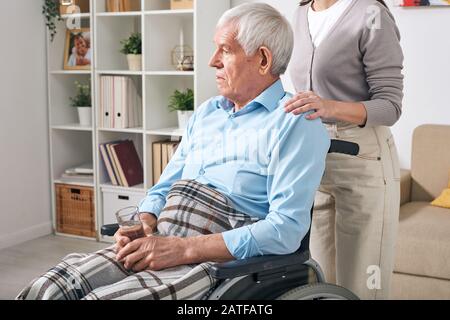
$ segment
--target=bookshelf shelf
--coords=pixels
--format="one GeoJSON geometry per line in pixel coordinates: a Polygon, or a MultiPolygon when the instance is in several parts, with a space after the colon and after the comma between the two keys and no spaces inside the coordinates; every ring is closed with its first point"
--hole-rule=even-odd
{"type": "Polygon", "coordinates": [[[82,180],[72,179],[66,179],[60,178],[53,181],[54,184],[64,184],[73,185],[90,187],[94,187],[95,185],[94,180],[93,178],[92,182],[87,182],[82,180]]]}
{"type": "Polygon", "coordinates": [[[126,12],[105,12],[97,13],[96,16],[99,17],[117,17],[138,16],[142,15],[142,12],[138,11],[130,11],[126,12]]]}
{"type": "Polygon", "coordinates": [[[165,128],[152,130],[148,130],[147,129],[146,134],[150,135],[165,136],[182,137],[184,132],[185,131],[177,127],[172,127],[170,128],[165,128]]]}
{"type": "Polygon", "coordinates": [[[88,75],[92,73],[92,71],[90,70],[53,70],[55,71],[51,71],[50,74],[55,75],[88,75]]]}
{"type": "Polygon", "coordinates": [[[52,214],[54,227],[56,227],[56,204],[54,184],[59,183],[92,187],[94,190],[95,222],[97,229],[97,241],[105,240],[99,235],[100,227],[105,223],[113,223],[109,220],[118,206],[126,204],[119,201],[112,203],[104,203],[105,199],[113,198],[112,194],[130,196],[129,205],[137,205],[137,202],[153,184],[153,143],[163,140],[179,141],[184,132],[178,128],[176,112],[169,112],[168,104],[169,98],[175,90],[184,90],[189,88],[194,90],[194,104],[197,108],[202,102],[217,94],[214,70],[208,66],[209,57],[215,50],[213,40],[216,24],[223,12],[230,8],[231,0],[195,0],[194,10],[170,10],[170,0],[129,0],[134,11],[120,12],[108,12],[105,0],[90,0],[90,13],[80,14],[82,28],[89,27],[91,32],[91,47],[93,59],[90,70],[64,70],[63,66],[67,19],[77,18],[77,15],[63,15],[64,20],[57,23],[57,33],[53,42],[47,41],[48,89],[48,99],[52,196],[52,214]],[[101,108],[102,99],[100,97],[102,76],[123,76],[131,78],[143,103],[139,105],[142,115],[140,123],[134,128],[120,129],[102,127],[101,108]],[[144,181],[140,184],[130,187],[126,187],[113,185],[103,160],[99,145],[131,139],[142,164],[144,181]],[[75,95],[75,81],[92,84],[92,127],[83,127],[78,124],[78,116],[76,108],[71,107],[69,98],[75,95]],[[121,41],[129,37],[132,32],[140,32],[142,36],[142,71],[129,71],[127,57],[120,52],[121,41]],[[180,33],[182,29],[184,37],[184,43],[192,48],[194,53],[194,71],[177,71],[172,63],[172,51],[180,42],[180,33]],[[92,182],[62,177],[66,169],[74,167],[87,162],[93,162],[94,174],[92,182]]]}
{"type": "Polygon", "coordinates": [[[122,129],[112,128],[98,128],[99,131],[109,132],[113,132],[134,133],[143,133],[143,128],[141,127],[139,128],[126,128],[122,129]]]}
{"type": "Polygon", "coordinates": [[[147,190],[144,188],[144,184],[134,185],[136,186],[131,187],[127,187],[117,186],[110,183],[104,183],[100,185],[100,188],[103,189],[107,188],[108,189],[112,189],[116,190],[120,192],[141,192],[147,190]]]}
{"type": "Polygon", "coordinates": [[[94,128],[90,127],[83,126],[78,123],[73,123],[75,124],[57,125],[53,125],[51,128],[55,130],[65,130],[82,131],[92,131],[93,129],[94,128]]]}
{"type": "Polygon", "coordinates": [[[61,18],[64,19],[72,19],[77,18],[86,19],[90,19],[91,15],[90,13],[81,13],[79,14],[67,14],[61,15],[61,18]]]}
{"type": "Polygon", "coordinates": [[[145,74],[150,76],[153,75],[164,75],[181,76],[194,76],[196,72],[192,71],[146,71],[145,74]]]}
{"type": "Polygon", "coordinates": [[[149,10],[144,12],[144,15],[186,15],[192,15],[194,14],[194,10],[192,9],[186,9],[184,10],[149,10]]]}
{"type": "Polygon", "coordinates": [[[99,70],[95,72],[99,75],[137,75],[135,76],[143,75],[143,72],[141,71],[120,70],[119,70],[99,70]]]}

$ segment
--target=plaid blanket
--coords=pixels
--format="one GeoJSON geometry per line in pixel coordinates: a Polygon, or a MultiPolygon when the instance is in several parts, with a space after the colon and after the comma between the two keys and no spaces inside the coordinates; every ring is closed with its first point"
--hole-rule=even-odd
{"type": "MultiPolygon", "coordinates": [[[[110,299],[148,299],[152,300],[167,299],[200,299],[216,284],[216,280],[209,275],[210,262],[193,265],[183,265],[159,271],[152,271],[148,270],[136,273],[125,269],[122,264],[116,261],[113,246],[90,254],[80,254],[76,253],[68,255],[56,266],[43,275],[36,279],[18,295],[16,299],[83,299],[87,300],[110,299]]],[[[180,180],[173,185],[168,195],[166,204],[158,219],[158,234],[164,236],[172,236],[187,237],[199,235],[219,233],[256,222],[257,218],[251,217],[234,209],[229,199],[215,190],[193,180],[180,180]]]]}

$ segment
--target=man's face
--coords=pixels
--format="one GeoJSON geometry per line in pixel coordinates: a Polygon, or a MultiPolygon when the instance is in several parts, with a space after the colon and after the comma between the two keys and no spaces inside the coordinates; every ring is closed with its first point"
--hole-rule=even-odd
{"type": "Polygon", "coordinates": [[[259,71],[260,64],[256,55],[248,57],[236,39],[237,33],[236,27],[230,23],[217,29],[214,39],[216,46],[216,50],[209,63],[210,66],[216,68],[216,81],[220,94],[225,97],[234,102],[242,101],[246,101],[248,93],[254,91],[254,87],[258,85],[259,71]]]}

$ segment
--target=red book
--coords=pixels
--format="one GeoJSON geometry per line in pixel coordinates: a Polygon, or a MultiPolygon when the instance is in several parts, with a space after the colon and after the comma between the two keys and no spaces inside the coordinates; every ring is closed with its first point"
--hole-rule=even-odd
{"type": "Polygon", "coordinates": [[[111,147],[119,163],[119,171],[122,179],[126,187],[131,187],[143,183],[143,167],[135,147],[133,141],[127,140],[111,147]]]}

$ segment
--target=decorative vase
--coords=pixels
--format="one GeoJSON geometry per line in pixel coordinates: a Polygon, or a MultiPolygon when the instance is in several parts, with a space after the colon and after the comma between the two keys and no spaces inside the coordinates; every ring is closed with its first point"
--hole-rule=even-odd
{"type": "Polygon", "coordinates": [[[194,112],[195,111],[177,111],[178,119],[178,124],[180,129],[185,129],[187,126],[190,118],[194,112]]]}
{"type": "Polygon", "coordinates": [[[91,107],[77,107],[78,111],[79,121],[80,125],[83,126],[90,127],[92,124],[92,111],[91,107]]]}
{"type": "Polygon", "coordinates": [[[131,71],[142,71],[142,55],[128,54],[127,57],[129,69],[131,71]]]}

